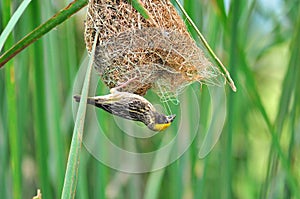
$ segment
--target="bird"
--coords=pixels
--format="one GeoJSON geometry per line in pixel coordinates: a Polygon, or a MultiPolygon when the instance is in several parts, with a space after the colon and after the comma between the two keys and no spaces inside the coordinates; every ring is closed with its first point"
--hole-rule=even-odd
{"type": "MultiPolygon", "coordinates": [[[[139,121],[145,124],[150,130],[155,131],[162,131],[168,128],[174,120],[176,116],[175,114],[169,115],[168,116],[157,111],[155,108],[148,100],[141,96],[133,93],[127,92],[118,91],[118,89],[125,86],[130,80],[123,85],[110,89],[110,94],[105,95],[101,96],[89,97],[87,99],[87,104],[93,105],[106,111],[114,115],[127,119],[135,121],[139,121]]],[[[81,97],[80,95],[73,95],[76,102],[80,101],[81,97]]]]}

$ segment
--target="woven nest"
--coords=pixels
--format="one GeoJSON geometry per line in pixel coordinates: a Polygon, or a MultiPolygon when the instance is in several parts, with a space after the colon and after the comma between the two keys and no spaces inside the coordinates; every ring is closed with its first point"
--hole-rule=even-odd
{"type": "Polygon", "coordinates": [[[102,79],[109,88],[115,87],[122,83],[134,78],[134,81],[128,84],[123,90],[141,95],[144,95],[148,89],[153,88],[161,98],[162,100],[167,101],[176,98],[184,87],[196,81],[202,83],[213,82],[220,73],[205,56],[203,52],[196,44],[189,34],[182,20],[171,3],[166,0],[140,0],[149,13],[150,19],[146,20],[125,0],[90,0],[85,28],[85,40],[88,51],[91,52],[95,33],[99,31],[99,39],[95,53],[95,67],[102,79]]]}

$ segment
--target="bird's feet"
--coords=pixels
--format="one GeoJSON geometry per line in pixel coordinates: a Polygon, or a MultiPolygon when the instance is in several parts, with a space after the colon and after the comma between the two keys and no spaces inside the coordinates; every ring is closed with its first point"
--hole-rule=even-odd
{"type": "Polygon", "coordinates": [[[127,85],[135,80],[137,80],[137,77],[134,77],[130,79],[123,83],[122,83],[116,87],[110,89],[110,93],[112,93],[112,94],[120,91],[117,90],[125,87],[127,86],[127,85]]]}

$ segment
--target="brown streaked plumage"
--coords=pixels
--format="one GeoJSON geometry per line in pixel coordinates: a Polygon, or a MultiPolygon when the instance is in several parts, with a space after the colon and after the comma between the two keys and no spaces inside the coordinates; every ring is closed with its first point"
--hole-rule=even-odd
{"type": "MultiPolygon", "coordinates": [[[[155,108],[149,101],[142,97],[133,93],[116,91],[119,87],[110,89],[110,94],[102,96],[88,97],[87,103],[93,105],[106,111],[110,113],[121,117],[126,119],[143,122],[148,128],[154,131],[161,131],[165,129],[170,126],[176,115],[167,116],[163,114],[158,112],[155,108]]],[[[78,103],[81,97],[79,95],[75,95],[74,98],[78,103]]]]}

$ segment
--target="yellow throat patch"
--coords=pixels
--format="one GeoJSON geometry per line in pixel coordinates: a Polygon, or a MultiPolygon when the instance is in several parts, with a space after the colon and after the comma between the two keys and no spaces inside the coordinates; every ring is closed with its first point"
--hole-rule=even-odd
{"type": "Polygon", "coordinates": [[[169,127],[171,125],[171,121],[170,123],[162,124],[155,124],[154,126],[154,130],[157,131],[162,131],[169,127]]]}

